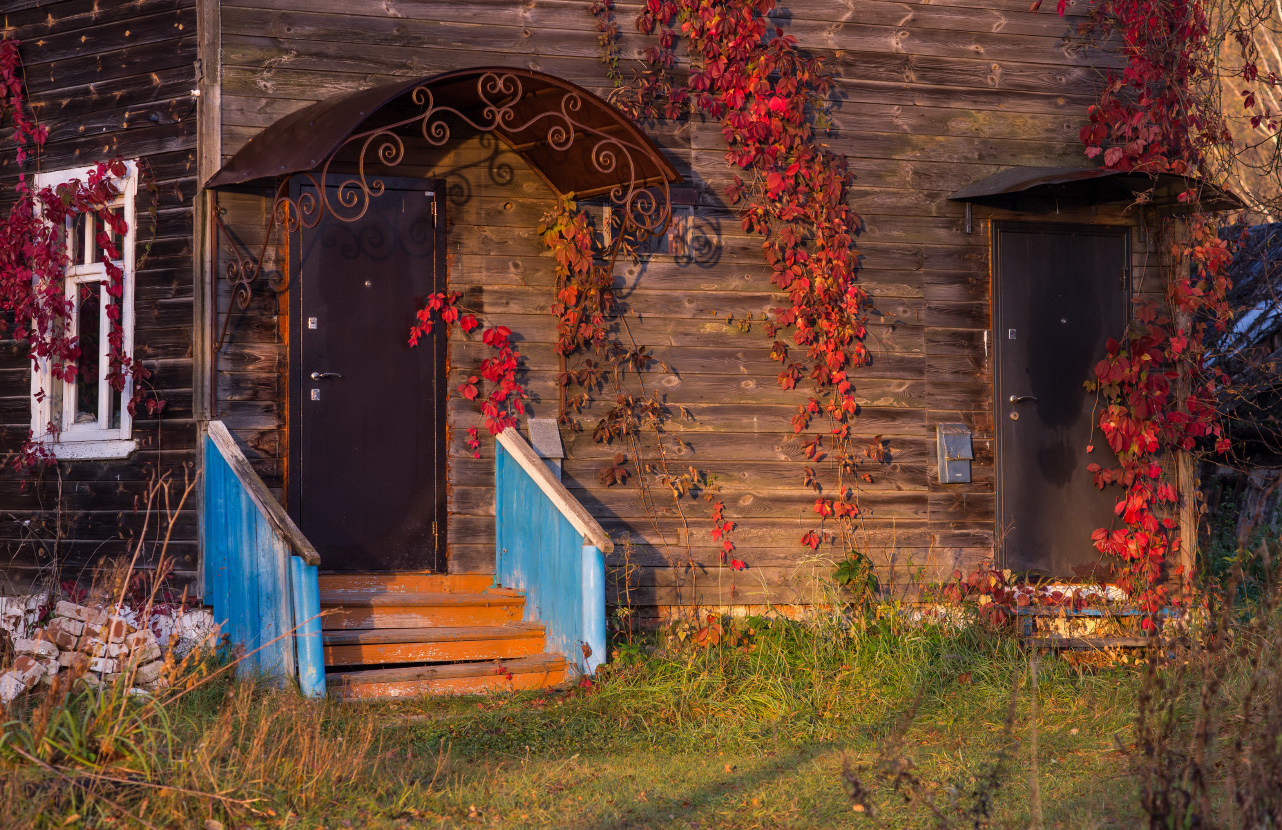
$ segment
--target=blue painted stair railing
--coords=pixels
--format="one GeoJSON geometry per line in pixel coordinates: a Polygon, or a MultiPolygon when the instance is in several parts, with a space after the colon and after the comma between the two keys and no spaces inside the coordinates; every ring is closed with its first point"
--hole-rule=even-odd
{"type": "Polygon", "coordinates": [[[525,619],[544,624],[548,651],[563,653],[580,672],[590,674],[606,657],[604,555],[612,551],[612,543],[599,524],[553,474],[516,429],[509,428],[497,436],[495,461],[496,547],[496,584],[525,592],[525,619]]]}
{"type": "Polygon", "coordinates": [[[259,478],[221,421],[210,421],[204,444],[204,466],[202,532],[204,555],[204,598],[229,640],[246,654],[236,669],[242,675],[263,674],[298,681],[301,691],[309,697],[323,697],[325,686],[317,569],[320,557],[259,478]]]}

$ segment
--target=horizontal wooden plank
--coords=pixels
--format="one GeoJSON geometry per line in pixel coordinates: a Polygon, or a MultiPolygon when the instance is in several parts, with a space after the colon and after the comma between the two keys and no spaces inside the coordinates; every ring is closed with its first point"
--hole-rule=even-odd
{"type": "MultiPolygon", "coordinates": [[[[1053,14],[1033,15],[1016,3],[981,0],[936,5],[914,0],[907,2],[887,2],[883,0],[845,0],[840,19],[845,21],[903,27],[1058,36],[1073,29],[1083,20],[1084,0],[1074,0],[1063,18],[1053,14]]],[[[395,8],[399,19],[468,23],[475,22],[478,14],[497,25],[522,26],[538,25],[565,29],[575,20],[582,26],[591,25],[587,13],[576,0],[546,0],[517,4],[504,0],[474,0],[468,4],[444,7],[434,0],[400,0],[395,8]]],[[[821,0],[805,0],[775,10],[771,17],[787,30],[795,22],[831,23],[836,16],[832,5],[821,0]]],[[[342,0],[312,0],[305,5],[307,11],[381,18],[387,14],[382,6],[354,7],[342,0]]],[[[298,11],[301,5],[297,0],[229,0],[225,7],[298,11]]],[[[641,8],[637,3],[617,3],[614,14],[623,29],[628,30],[641,8]]]]}
{"type": "Polygon", "coordinates": [[[101,110],[117,110],[185,98],[190,102],[193,80],[190,67],[178,65],[150,73],[111,79],[107,81],[53,91],[32,90],[31,108],[44,126],[50,127],[52,139],[54,128],[69,120],[83,118],[88,114],[96,115],[101,110]]]}
{"type": "MultiPolygon", "coordinates": [[[[474,49],[501,52],[595,56],[599,51],[594,24],[581,7],[534,5],[522,10],[523,21],[504,23],[501,14],[488,19],[483,31],[470,20],[455,22],[446,15],[363,17],[360,26],[352,26],[349,14],[296,10],[270,10],[232,6],[225,8],[221,23],[225,37],[245,34],[274,37],[291,44],[298,41],[351,44],[359,46],[474,49]]],[[[1113,63],[1116,59],[1095,50],[1087,50],[1069,38],[1070,23],[1051,16],[1026,15],[1017,31],[971,25],[965,29],[914,25],[914,14],[900,12],[897,16],[869,14],[837,20],[791,20],[786,29],[808,50],[889,52],[949,57],[1060,64],[1113,63]]],[[[623,26],[617,44],[624,60],[636,60],[650,40],[623,26]]]]}
{"type": "Polygon", "coordinates": [[[96,56],[111,51],[161,42],[173,42],[195,31],[196,17],[194,3],[169,10],[158,10],[150,14],[136,14],[124,19],[113,20],[105,19],[95,25],[65,32],[51,32],[22,44],[22,54],[24,65],[30,73],[39,74],[55,63],[96,56]]]}
{"type": "Polygon", "coordinates": [[[130,0],[126,2],[105,4],[98,0],[9,0],[5,9],[6,36],[20,40],[35,40],[110,24],[150,18],[156,15],[194,8],[195,0],[130,0]]]}
{"type": "Polygon", "coordinates": [[[109,538],[82,540],[61,539],[55,544],[45,541],[18,546],[0,555],[0,564],[9,575],[26,570],[43,569],[46,573],[56,562],[64,579],[72,579],[84,585],[90,585],[101,571],[109,570],[122,560],[126,562],[134,561],[139,570],[153,569],[163,560],[173,563],[177,572],[174,579],[176,592],[180,592],[185,576],[192,577],[197,565],[198,554],[195,542],[186,540],[171,540],[167,546],[152,543],[144,544],[135,561],[136,542],[130,539],[109,538]]]}

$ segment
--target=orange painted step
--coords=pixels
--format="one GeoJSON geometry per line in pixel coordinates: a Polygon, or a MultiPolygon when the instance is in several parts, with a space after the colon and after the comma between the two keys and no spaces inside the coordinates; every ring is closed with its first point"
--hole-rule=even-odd
{"type": "Polygon", "coordinates": [[[354,593],[321,591],[320,604],[323,611],[322,628],[326,630],[349,629],[432,628],[494,625],[521,622],[524,610],[524,597],[502,593],[387,592],[383,593],[354,593]]]}
{"type": "Polygon", "coordinates": [[[324,658],[326,666],[349,666],[408,663],[472,661],[517,658],[541,653],[545,646],[544,627],[535,623],[519,623],[510,625],[477,626],[458,628],[437,628],[338,630],[324,633],[324,658]]]}
{"type": "Polygon", "coordinates": [[[410,592],[415,593],[471,593],[484,591],[493,584],[494,578],[492,574],[473,573],[461,574],[448,574],[425,572],[370,572],[366,573],[321,573],[318,578],[320,591],[328,593],[410,592]]]}
{"type": "Polygon", "coordinates": [[[568,665],[563,656],[552,654],[537,655],[499,662],[481,662],[349,671],[327,673],[326,680],[330,694],[335,698],[347,700],[380,700],[415,697],[432,694],[441,695],[466,694],[545,688],[564,682],[568,665]]]}

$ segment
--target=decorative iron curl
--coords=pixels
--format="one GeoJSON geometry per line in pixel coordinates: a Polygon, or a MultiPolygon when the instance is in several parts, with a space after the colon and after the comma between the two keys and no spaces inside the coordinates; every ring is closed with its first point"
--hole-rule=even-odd
{"type": "Polygon", "coordinates": [[[278,191],[274,216],[287,233],[315,227],[326,214],[344,222],[355,222],[367,213],[370,201],[383,193],[383,183],[367,171],[370,164],[393,169],[406,158],[404,139],[396,131],[413,126],[428,144],[440,147],[452,137],[452,118],[479,132],[505,131],[514,135],[530,131],[541,132],[548,147],[564,153],[581,140],[593,140],[588,156],[591,164],[598,173],[611,174],[626,168],[627,182],[611,186],[607,196],[623,217],[623,230],[641,239],[657,236],[665,230],[672,216],[668,182],[652,188],[638,178],[636,158],[652,156],[652,150],[581,122],[580,115],[586,108],[582,94],[565,88],[556,104],[520,121],[515,107],[527,96],[524,80],[517,74],[490,72],[483,73],[476,81],[476,98],[482,105],[477,117],[452,106],[438,104],[433,91],[424,84],[411,90],[410,98],[422,111],[398,122],[353,134],[328,157],[320,170],[297,174],[309,180],[311,188],[297,190],[298,196],[291,196],[286,185],[278,191]],[[356,148],[357,172],[329,189],[320,184],[329,181],[330,166],[348,147],[356,148]]]}
{"type": "Polygon", "coordinates": [[[226,250],[230,251],[231,259],[226,265],[224,277],[230,286],[231,297],[218,338],[214,346],[214,352],[219,352],[225,342],[233,309],[246,310],[252,301],[252,286],[260,277],[266,249],[276,223],[274,217],[266,231],[262,249],[256,260],[242,254],[223,218],[223,210],[214,203],[213,218],[218,231],[226,241],[226,250]]]}
{"type": "Polygon", "coordinates": [[[439,104],[428,85],[415,86],[409,97],[422,111],[400,121],[351,135],[330,155],[319,169],[293,174],[279,181],[259,258],[255,261],[241,256],[219,214],[214,219],[235,254],[225,276],[232,288],[232,297],[215,350],[224,344],[233,307],[245,311],[252,298],[252,284],[259,278],[268,243],[277,227],[287,234],[317,227],[327,214],[344,223],[358,222],[369,209],[370,201],[384,193],[384,182],[368,173],[368,165],[393,169],[406,159],[406,145],[398,129],[415,129],[430,146],[443,147],[452,137],[452,118],[481,133],[542,133],[545,144],[558,152],[567,152],[580,141],[592,141],[587,154],[591,167],[604,176],[626,172],[626,180],[602,191],[620,214],[622,227],[603,256],[612,269],[627,236],[640,243],[663,234],[672,218],[670,185],[665,179],[655,186],[639,178],[637,159],[656,157],[653,148],[623,139],[580,120],[586,106],[582,93],[562,87],[560,100],[520,122],[516,106],[526,97],[526,87],[520,75],[493,71],[482,74],[476,81],[476,100],[482,105],[476,117],[454,107],[439,104]],[[355,150],[357,173],[345,177],[335,187],[326,187],[332,163],[351,147],[355,150]],[[290,188],[296,176],[308,186],[290,188]]]}

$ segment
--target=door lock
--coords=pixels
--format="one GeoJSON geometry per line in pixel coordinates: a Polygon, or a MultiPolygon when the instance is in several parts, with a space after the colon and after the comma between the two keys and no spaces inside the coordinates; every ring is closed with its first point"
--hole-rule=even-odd
{"type": "Polygon", "coordinates": [[[1035,396],[1027,395],[1011,395],[1009,398],[1009,402],[1013,404],[1027,401],[1030,402],[1035,402],[1038,400],[1035,396]]]}
{"type": "Polygon", "coordinates": [[[343,375],[333,372],[312,372],[310,376],[312,380],[331,379],[341,379],[343,375]]]}

